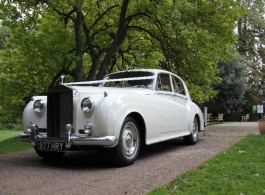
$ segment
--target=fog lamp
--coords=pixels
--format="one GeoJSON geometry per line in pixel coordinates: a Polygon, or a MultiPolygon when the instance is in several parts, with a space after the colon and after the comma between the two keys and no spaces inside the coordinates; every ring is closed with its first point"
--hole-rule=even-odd
{"type": "Polygon", "coordinates": [[[32,130],[30,126],[27,126],[27,131],[30,135],[32,132],[32,130]]]}
{"type": "Polygon", "coordinates": [[[93,126],[92,123],[87,122],[84,126],[84,133],[90,135],[91,135],[93,130],[93,126]]]}
{"type": "Polygon", "coordinates": [[[74,133],[73,125],[71,124],[67,124],[66,126],[67,134],[69,134],[69,135],[73,133],[74,133]]]}

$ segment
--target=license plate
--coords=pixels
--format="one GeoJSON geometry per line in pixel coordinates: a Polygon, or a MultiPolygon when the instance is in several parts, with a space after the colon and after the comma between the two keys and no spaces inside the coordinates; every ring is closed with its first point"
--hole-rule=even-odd
{"type": "Polygon", "coordinates": [[[51,151],[64,151],[66,150],[65,143],[66,142],[62,142],[48,141],[38,141],[37,144],[37,148],[38,150],[51,151]]]}

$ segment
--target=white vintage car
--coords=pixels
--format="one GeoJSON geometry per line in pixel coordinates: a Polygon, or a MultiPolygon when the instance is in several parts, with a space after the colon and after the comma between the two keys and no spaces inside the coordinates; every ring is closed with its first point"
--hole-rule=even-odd
{"type": "Polygon", "coordinates": [[[152,144],[175,138],[183,137],[184,141],[188,144],[195,144],[198,139],[199,131],[205,130],[205,123],[204,118],[200,109],[196,104],[191,101],[187,88],[184,82],[176,75],[167,71],[150,69],[139,69],[119,72],[107,75],[103,80],[86,82],[62,83],[52,90],[48,92],[47,96],[34,96],[24,109],[23,118],[23,128],[24,132],[19,135],[20,141],[31,143],[38,155],[48,159],[61,157],[67,151],[81,150],[99,147],[105,148],[113,154],[118,165],[123,166],[129,165],[135,162],[142,144],[152,144]]]}

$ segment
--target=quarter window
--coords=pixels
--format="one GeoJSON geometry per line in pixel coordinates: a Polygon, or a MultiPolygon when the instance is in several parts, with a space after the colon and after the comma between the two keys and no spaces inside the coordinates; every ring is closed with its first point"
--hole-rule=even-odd
{"type": "Polygon", "coordinates": [[[178,78],[174,76],[172,76],[172,80],[173,84],[174,92],[177,93],[184,95],[186,95],[184,87],[182,81],[178,78]]]}

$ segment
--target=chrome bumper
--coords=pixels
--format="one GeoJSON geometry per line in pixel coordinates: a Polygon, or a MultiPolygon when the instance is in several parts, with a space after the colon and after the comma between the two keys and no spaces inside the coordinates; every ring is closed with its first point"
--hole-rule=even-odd
{"type": "MultiPolygon", "coordinates": [[[[116,145],[118,141],[115,137],[116,136],[109,136],[99,137],[91,136],[87,137],[83,136],[77,136],[71,135],[71,132],[68,133],[68,137],[65,139],[66,143],[66,148],[71,148],[71,146],[114,146],[116,145]]],[[[47,138],[46,135],[40,134],[36,125],[32,124],[31,127],[31,133],[25,134],[27,133],[20,133],[18,139],[22,142],[26,142],[31,143],[32,146],[35,146],[37,141],[63,141],[59,138],[47,138]]]]}

